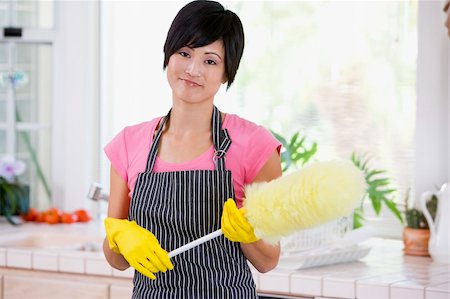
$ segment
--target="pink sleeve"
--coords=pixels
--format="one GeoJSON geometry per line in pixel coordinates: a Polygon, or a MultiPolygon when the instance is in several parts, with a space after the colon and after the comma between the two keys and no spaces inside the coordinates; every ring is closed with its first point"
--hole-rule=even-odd
{"type": "Polygon", "coordinates": [[[268,130],[261,126],[260,125],[254,133],[253,133],[248,142],[244,157],[244,167],[246,171],[245,180],[245,184],[252,183],[255,178],[265,164],[276,150],[279,155],[281,148],[281,144],[268,130]]]}
{"type": "Polygon", "coordinates": [[[112,166],[124,180],[126,183],[128,180],[128,176],[127,172],[128,166],[128,156],[126,143],[125,138],[125,129],[120,132],[106,145],[104,149],[105,153],[110,161],[112,166]]]}

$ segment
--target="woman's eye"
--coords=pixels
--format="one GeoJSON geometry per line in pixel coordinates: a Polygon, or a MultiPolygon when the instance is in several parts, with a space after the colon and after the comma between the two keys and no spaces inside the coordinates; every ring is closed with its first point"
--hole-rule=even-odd
{"type": "Polygon", "coordinates": [[[181,51],[178,53],[183,57],[188,57],[189,55],[187,52],[181,51]]]}
{"type": "Polygon", "coordinates": [[[216,65],[216,62],[213,60],[206,60],[206,63],[209,65],[216,65]]]}

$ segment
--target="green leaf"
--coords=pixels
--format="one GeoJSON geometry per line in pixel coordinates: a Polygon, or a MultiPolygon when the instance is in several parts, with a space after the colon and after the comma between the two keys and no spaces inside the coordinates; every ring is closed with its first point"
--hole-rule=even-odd
{"type": "Polygon", "coordinates": [[[274,135],[274,137],[284,146],[282,147],[287,147],[287,142],[285,138],[279,134],[273,131],[270,132],[274,135]]]}
{"type": "Polygon", "coordinates": [[[368,186],[367,191],[367,197],[371,200],[372,206],[376,214],[379,215],[381,211],[382,206],[383,202],[395,216],[403,223],[402,217],[395,203],[386,196],[393,193],[398,190],[392,188],[388,188],[391,183],[389,178],[381,176],[379,175],[385,174],[387,170],[374,169],[370,169],[368,165],[371,158],[366,155],[361,159],[354,151],[351,156],[351,159],[354,165],[364,172],[366,182],[368,186]]]}
{"type": "Polygon", "coordinates": [[[362,209],[358,208],[354,210],[353,217],[353,229],[355,229],[359,228],[363,226],[363,223],[365,219],[363,215],[364,214],[362,209]]]}
{"type": "Polygon", "coordinates": [[[283,146],[284,150],[280,156],[282,164],[282,168],[283,172],[287,171],[290,167],[296,166],[303,165],[308,162],[317,151],[317,144],[318,143],[314,142],[309,149],[306,144],[306,137],[304,136],[300,137],[300,132],[295,132],[291,138],[289,138],[289,143],[287,143],[286,138],[275,132],[271,131],[274,136],[278,139],[283,146]]]}
{"type": "Polygon", "coordinates": [[[369,196],[370,200],[371,198],[372,205],[377,216],[380,214],[381,208],[382,198],[380,198],[377,194],[373,194],[373,196],[369,196]]]}
{"type": "Polygon", "coordinates": [[[403,225],[404,221],[400,211],[398,209],[395,203],[391,200],[384,198],[383,197],[383,201],[385,204],[394,214],[399,220],[403,225]]]}
{"type": "Polygon", "coordinates": [[[372,177],[372,176],[384,173],[387,171],[384,170],[371,170],[373,171],[369,171],[365,177],[367,181],[368,180],[372,177]]]}

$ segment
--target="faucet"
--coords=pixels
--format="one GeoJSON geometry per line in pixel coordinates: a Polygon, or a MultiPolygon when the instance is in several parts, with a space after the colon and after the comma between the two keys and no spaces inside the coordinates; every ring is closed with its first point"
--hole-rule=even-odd
{"type": "Polygon", "coordinates": [[[96,182],[93,182],[90,187],[87,197],[95,201],[99,201],[101,200],[108,201],[109,197],[110,196],[106,193],[103,193],[102,190],[102,185],[96,182]]]}

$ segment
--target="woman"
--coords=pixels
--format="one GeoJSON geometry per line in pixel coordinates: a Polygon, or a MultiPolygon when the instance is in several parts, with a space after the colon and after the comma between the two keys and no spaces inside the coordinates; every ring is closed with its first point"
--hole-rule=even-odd
{"type": "Polygon", "coordinates": [[[131,266],[135,268],[133,298],[257,298],[255,288],[247,260],[260,272],[267,272],[277,265],[280,249],[257,238],[241,210],[244,186],[253,182],[269,181],[281,175],[279,151],[281,145],[266,129],[232,114],[221,113],[214,105],[214,97],[221,85],[227,83],[228,89],[234,80],[244,48],[244,35],[241,22],[237,15],[213,1],[193,1],[181,9],[170,27],[164,47],[164,66],[172,93],[172,107],[167,116],[124,128],[104,149],[111,162],[111,181],[108,216],[105,220],[106,237],[104,244],[104,253],[109,263],[116,269],[123,270],[131,266]],[[168,252],[220,228],[225,234],[170,259],[168,252]]]}

